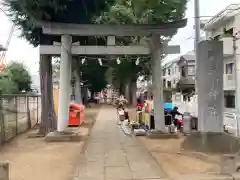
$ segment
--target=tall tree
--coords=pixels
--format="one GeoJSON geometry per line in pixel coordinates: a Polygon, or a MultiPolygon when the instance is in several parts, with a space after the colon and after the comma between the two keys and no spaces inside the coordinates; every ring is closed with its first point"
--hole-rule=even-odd
{"type": "Polygon", "coordinates": [[[11,81],[12,81],[16,84],[18,88],[18,92],[25,91],[27,91],[26,92],[31,90],[31,84],[32,82],[31,77],[27,69],[24,64],[19,62],[14,61],[10,63],[9,63],[4,70],[6,73],[6,71],[9,72],[11,81]]]}
{"type": "MultiPolygon", "coordinates": [[[[43,34],[41,28],[38,27],[36,22],[40,20],[56,22],[67,23],[90,23],[93,17],[94,16],[99,15],[102,10],[106,9],[113,0],[80,0],[66,0],[62,1],[56,0],[22,0],[14,1],[4,0],[4,4],[7,9],[9,16],[13,21],[20,29],[22,33],[21,35],[27,40],[34,46],[36,47],[40,44],[48,45],[53,43],[54,40],[60,42],[61,37],[57,36],[51,36],[43,34]]],[[[41,133],[45,134],[50,131],[53,131],[56,127],[56,120],[53,109],[53,98],[51,93],[52,89],[51,90],[46,87],[52,88],[52,74],[50,74],[51,70],[47,67],[51,65],[48,63],[44,63],[40,62],[41,81],[42,99],[42,105],[47,106],[42,109],[41,123],[43,123],[41,131],[41,133]],[[47,125],[49,127],[42,128],[47,125]],[[43,76],[47,74],[50,76],[43,76]],[[51,115],[51,118],[48,116],[51,115]]],[[[85,44],[88,43],[88,37],[74,37],[72,41],[80,41],[81,44],[85,44]]]]}
{"type": "MultiPolygon", "coordinates": [[[[95,23],[112,24],[151,24],[172,22],[177,20],[181,20],[183,17],[185,12],[187,0],[167,0],[169,1],[163,0],[116,0],[114,5],[106,11],[102,12],[101,16],[95,18],[95,23]]],[[[119,82],[124,81],[128,81],[132,82],[136,80],[139,73],[142,75],[149,75],[150,71],[151,63],[150,58],[146,58],[145,62],[140,62],[137,69],[135,64],[131,62],[122,64],[126,70],[122,71],[122,66],[118,66],[114,67],[116,73],[114,74],[117,76],[114,78],[119,80],[119,82]],[[128,70],[130,72],[125,72],[128,70]],[[118,74],[122,72],[122,74],[118,74]]],[[[147,38],[131,37],[127,37],[129,38],[123,37],[125,38],[119,38],[117,43],[126,45],[133,44],[138,44],[146,42],[147,38]]],[[[126,61],[131,58],[126,57],[126,61]]]]}
{"type": "Polygon", "coordinates": [[[31,86],[32,80],[31,82],[31,77],[27,69],[24,64],[16,61],[12,61],[4,68],[3,72],[0,73],[0,93],[3,94],[13,94],[22,93],[23,91],[27,92],[31,90],[31,86]]]}
{"type": "Polygon", "coordinates": [[[89,86],[89,88],[92,93],[96,92],[100,92],[102,89],[106,87],[107,83],[105,76],[106,70],[107,72],[107,67],[105,66],[100,66],[99,61],[98,63],[97,57],[96,59],[92,59],[87,61],[86,64],[85,64],[80,67],[82,72],[82,80],[87,82],[89,86]]]}

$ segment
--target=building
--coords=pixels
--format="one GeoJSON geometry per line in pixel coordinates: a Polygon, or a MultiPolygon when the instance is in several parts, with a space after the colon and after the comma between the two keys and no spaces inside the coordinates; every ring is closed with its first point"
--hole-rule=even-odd
{"type": "Polygon", "coordinates": [[[165,88],[174,89],[179,89],[183,90],[187,89],[192,90],[194,89],[195,81],[195,55],[194,51],[190,51],[185,54],[182,55],[171,62],[164,65],[162,69],[163,79],[163,85],[165,88]]]}
{"type": "MultiPolygon", "coordinates": [[[[224,66],[223,83],[224,81],[224,95],[225,103],[224,101],[225,107],[227,112],[235,111],[235,79],[234,75],[235,71],[235,60],[240,61],[240,57],[237,53],[233,52],[235,51],[234,44],[234,36],[236,36],[240,31],[240,4],[231,4],[222,11],[220,12],[211,19],[205,24],[204,31],[205,29],[207,39],[214,39],[218,40],[223,41],[224,66]]],[[[236,39],[236,47],[240,47],[240,41],[236,39]]]]}
{"type": "Polygon", "coordinates": [[[179,69],[177,63],[177,61],[175,60],[171,62],[164,65],[162,69],[163,86],[164,88],[171,89],[175,89],[177,86],[177,81],[178,81],[180,76],[179,69]]]}

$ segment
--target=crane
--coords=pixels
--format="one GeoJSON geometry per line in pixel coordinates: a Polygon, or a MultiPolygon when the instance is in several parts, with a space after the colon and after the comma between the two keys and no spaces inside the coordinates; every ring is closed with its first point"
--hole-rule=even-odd
{"type": "Polygon", "coordinates": [[[3,51],[0,57],[0,72],[2,72],[4,68],[5,62],[4,64],[6,54],[12,38],[14,31],[14,25],[12,25],[8,38],[6,43],[4,47],[6,50],[7,51],[3,51]]]}
{"type": "MultiPolygon", "coordinates": [[[[5,63],[4,62],[7,51],[13,35],[15,26],[13,25],[15,24],[13,24],[10,31],[7,41],[4,48],[7,50],[3,51],[1,55],[0,56],[0,72],[2,72],[4,68],[5,63]]],[[[7,14],[0,6],[0,10],[7,16],[7,14]]]]}

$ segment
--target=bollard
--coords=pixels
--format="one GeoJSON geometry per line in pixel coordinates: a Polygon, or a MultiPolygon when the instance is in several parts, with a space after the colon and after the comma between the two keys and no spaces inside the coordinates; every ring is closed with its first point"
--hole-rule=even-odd
{"type": "Polygon", "coordinates": [[[1,162],[0,165],[0,180],[9,180],[9,163],[5,162],[1,162]]]}
{"type": "Polygon", "coordinates": [[[192,130],[191,125],[191,118],[190,113],[186,112],[185,112],[183,116],[183,132],[186,136],[187,135],[191,133],[191,128],[192,130]]]}

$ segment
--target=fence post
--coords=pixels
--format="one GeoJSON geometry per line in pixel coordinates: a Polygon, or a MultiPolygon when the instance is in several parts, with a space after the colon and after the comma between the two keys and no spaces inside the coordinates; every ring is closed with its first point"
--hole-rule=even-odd
{"type": "Polygon", "coordinates": [[[38,100],[39,96],[37,96],[37,124],[39,124],[39,98],[38,100]]]}
{"type": "Polygon", "coordinates": [[[16,107],[16,136],[18,133],[18,97],[16,96],[14,96],[16,107]]]}
{"type": "Polygon", "coordinates": [[[0,115],[1,129],[1,144],[5,142],[5,127],[4,123],[6,122],[4,122],[3,107],[3,100],[1,96],[0,98],[0,115]]]}
{"type": "Polygon", "coordinates": [[[29,96],[26,96],[27,110],[27,119],[28,129],[32,128],[31,127],[31,121],[30,114],[29,101],[29,96]]]}

